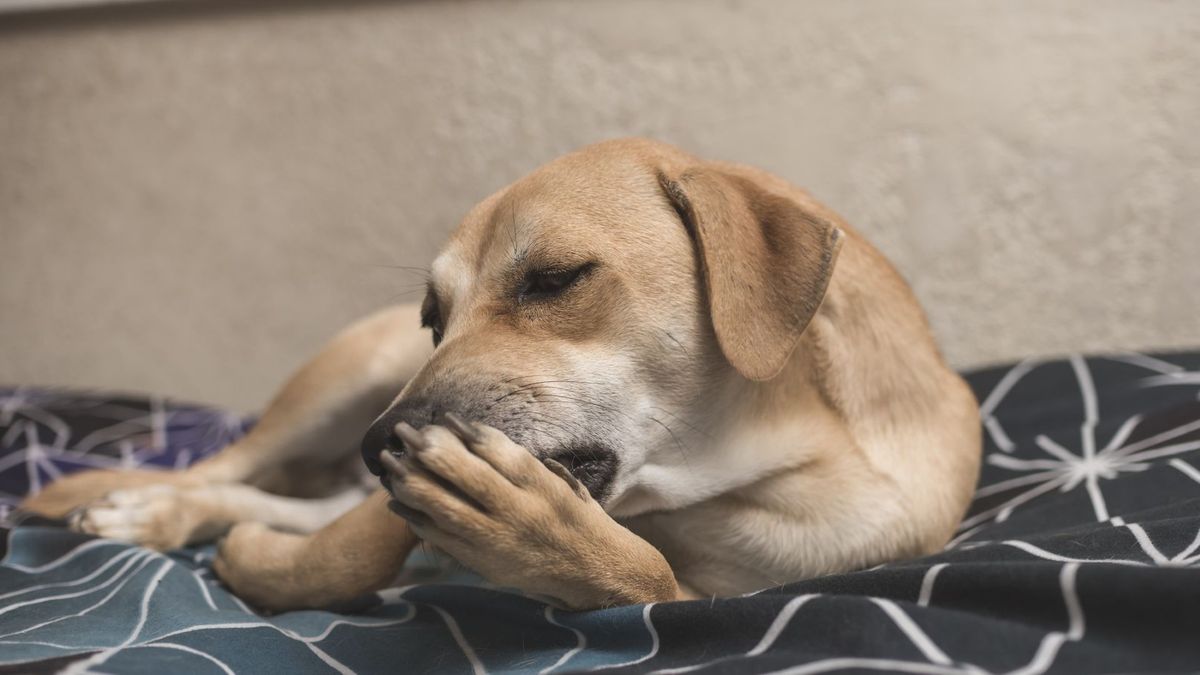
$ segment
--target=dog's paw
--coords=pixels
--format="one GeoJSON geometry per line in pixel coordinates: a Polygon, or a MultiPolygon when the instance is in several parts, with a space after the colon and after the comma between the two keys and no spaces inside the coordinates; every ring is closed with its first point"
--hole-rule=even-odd
{"type": "Polygon", "coordinates": [[[465,422],[448,414],[443,425],[430,426],[418,431],[401,422],[394,431],[409,452],[400,458],[386,450],[379,456],[386,473],[384,483],[395,499],[388,506],[407,520],[417,535],[496,583],[521,589],[528,593],[557,599],[564,607],[581,608],[673,598],[676,588],[669,567],[657,551],[610,518],[576,478],[554,460],[539,460],[495,428],[465,422]]]}
{"type": "Polygon", "coordinates": [[[131,489],[161,484],[168,484],[183,487],[199,482],[184,472],[141,470],[89,470],[75,473],[62,477],[26,499],[20,506],[20,510],[52,518],[64,518],[74,511],[102,499],[110,493],[120,490],[131,489]]]}
{"type": "Polygon", "coordinates": [[[162,551],[178,548],[189,542],[196,529],[195,514],[188,502],[188,491],[171,485],[160,484],[114,491],[68,515],[68,527],[74,531],[137,544],[162,551]]]}

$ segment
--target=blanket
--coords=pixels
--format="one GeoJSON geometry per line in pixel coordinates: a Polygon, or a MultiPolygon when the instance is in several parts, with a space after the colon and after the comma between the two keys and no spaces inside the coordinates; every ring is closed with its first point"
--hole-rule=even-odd
{"type": "MultiPolygon", "coordinates": [[[[263,615],[228,593],[211,572],[211,546],[161,553],[68,532],[57,523],[30,519],[5,524],[0,569],[0,673],[77,672],[132,673],[495,673],[522,672],[792,673],[855,672],[959,673],[1196,672],[1200,667],[1200,362],[1200,353],[1129,354],[1028,361],[967,374],[980,402],[985,430],[985,459],[975,499],[955,538],[937,555],[765,589],[745,596],[570,613],[468,578],[456,578],[428,561],[413,560],[405,585],[378,593],[377,603],[354,614],[310,611],[263,615]]],[[[215,409],[145,396],[21,387],[0,389],[0,514],[9,513],[22,496],[69,472],[93,467],[182,467],[240,437],[253,421],[215,409]]]]}

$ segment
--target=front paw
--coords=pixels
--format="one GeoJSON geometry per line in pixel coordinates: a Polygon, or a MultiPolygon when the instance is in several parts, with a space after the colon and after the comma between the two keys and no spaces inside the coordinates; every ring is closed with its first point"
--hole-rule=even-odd
{"type": "Polygon", "coordinates": [[[38,514],[50,518],[64,518],[76,510],[101,500],[114,491],[132,490],[157,485],[172,485],[179,488],[199,486],[203,483],[184,472],[139,470],[87,470],[64,476],[24,500],[19,507],[21,511],[38,514]]]}
{"type": "Polygon", "coordinates": [[[113,491],[100,499],[77,509],[68,516],[68,527],[77,532],[138,544],[155,550],[164,551],[182,547],[198,534],[195,510],[189,502],[188,491],[164,484],[113,491]]]}
{"type": "Polygon", "coordinates": [[[385,450],[379,457],[386,472],[385,482],[395,499],[390,507],[410,522],[413,532],[495,583],[515,587],[531,594],[553,598],[567,608],[578,609],[674,599],[678,590],[669,567],[658,551],[611,519],[577,479],[554,460],[541,461],[493,427],[466,423],[452,415],[446,415],[445,426],[430,426],[418,431],[401,422],[395,430],[409,452],[400,458],[385,450]]]}

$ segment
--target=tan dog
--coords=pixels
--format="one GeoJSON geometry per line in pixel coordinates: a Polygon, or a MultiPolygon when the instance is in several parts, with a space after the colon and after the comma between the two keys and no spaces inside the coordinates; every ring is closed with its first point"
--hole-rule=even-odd
{"type": "Polygon", "coordinates": [[[913,294],[880,253],[805,192],[753,168],[700,160],[662,143],[623,139],[594,145],[559,159],[490,197],[470,212],[433,264],[424,305],[386,310],[346,330],[288,383],[247,438],[182,473],[88,473],[65,478],[25,503],[28,510],[71,517],[74,529],[164,548],[214,538],[232,527],[215,563],[217,572],[236,592],[268,609],[315,607],[343,602],[391,582],[416,540],[414,533],[492,580],[577,608],[731,594],[937,551],[947,542],[971,497],[981,451],[977,406],[966,384],[942,362],[913,294]],[[361,451],[396,501],[381,490],[362,501],[355,444],[369,426],[361,451]],[[433,330],[433,351],[418,322],[433,330]]]}

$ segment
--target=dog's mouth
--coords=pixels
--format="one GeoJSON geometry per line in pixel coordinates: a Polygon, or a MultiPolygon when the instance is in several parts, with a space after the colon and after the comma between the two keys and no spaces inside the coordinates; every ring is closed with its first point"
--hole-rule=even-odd
{"type": "Polygon", "coordinates": [[[592,497],[601,504],[609,495],[619,464],[616,454],[607,448],[601,446],[587,445],[585,446],[573,446],[555,451],[546,457],[560,463],[587,488],[592,497]]]}

